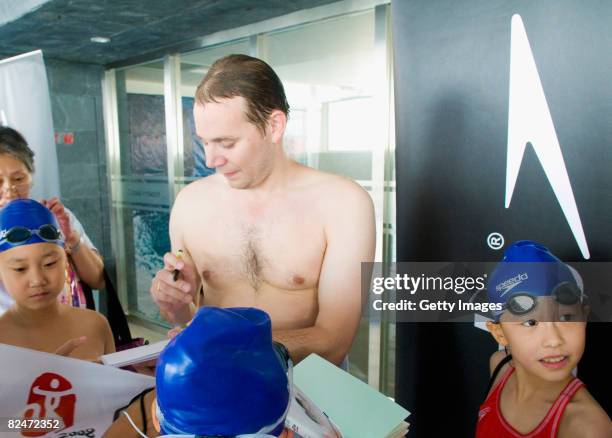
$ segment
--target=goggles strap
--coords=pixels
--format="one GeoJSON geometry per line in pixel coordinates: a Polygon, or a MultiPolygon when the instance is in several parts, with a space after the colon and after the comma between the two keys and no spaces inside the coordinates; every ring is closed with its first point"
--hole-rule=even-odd
{"type": "Polygon", "coordinates": [[[138,434],[144,438],[148,438],[135,424],[128,413],[124,410],[120,412],[123,414],[124,414],[133,428],[138,434]]]}

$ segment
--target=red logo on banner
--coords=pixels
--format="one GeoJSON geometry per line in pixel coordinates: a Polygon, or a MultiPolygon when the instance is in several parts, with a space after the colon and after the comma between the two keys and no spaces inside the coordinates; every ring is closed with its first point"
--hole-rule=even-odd
{"type": "MultiPolygon", "coordinates": [[[[24,420],[43,420],[59,419],[63,425],[62,429],[53,429],[57,432],[73,425],[76,402],[76,394],[73,392],[71,383],[65,378],[55,373],[44,373],[35,379],[30,389],[26,406],[23,417],[24,420]]],[[[44,430],[34,430],[30,431],[22,431],[22,435],[28,437],[37,437],[45,435],[48,432],[44,430]]]]}

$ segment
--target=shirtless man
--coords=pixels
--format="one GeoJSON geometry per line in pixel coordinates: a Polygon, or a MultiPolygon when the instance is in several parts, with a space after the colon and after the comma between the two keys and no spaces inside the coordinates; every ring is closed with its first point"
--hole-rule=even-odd
{"type": "Polygon", "coordinates": [[[188,185],[177,196],[170,218],[170,234],[173,252],[164,256],[165,265],[152,280],[151,293],[164,318],[173,323],[184,324],[190,321],[199,305],[226,307],[257,307],[269,313],[272,321],[273,337],[287,347],[296,363],[313,352],[336,364],[342,362],[350,348],[361,316],[360,263],[373,260],[375,245],[374,210],[369,194],[351,180],[303,166],[287,157],[283,149],[283,140],[289,108],[280,78],[263,61],[243,55],[232,55],[215,62],[197,89],[194,116],[197,134],[204,144],[207,166],[216,169],[216,174],[188,185]],[[204,293],[201,304],[197,292],[202,284],[204,293]],[[181,271],[177,281],[172,280],[174,269],[181,271]],[[180,259],[173,254],[180,249],[184,252],[180,259]]]}

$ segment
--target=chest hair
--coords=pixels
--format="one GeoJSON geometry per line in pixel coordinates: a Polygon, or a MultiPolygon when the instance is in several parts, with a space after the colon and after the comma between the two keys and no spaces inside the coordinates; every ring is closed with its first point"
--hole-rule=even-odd
{"type": "Polygon", "coordinates": [[[253,289],[257,292],[261,283],[261,274],[264,260],[261,254],[260,246],[261,248],[261,236],[255,227],[249,227],[244,234],[244,244],[242,254],[242,264],[246,278],[253,289]]]}

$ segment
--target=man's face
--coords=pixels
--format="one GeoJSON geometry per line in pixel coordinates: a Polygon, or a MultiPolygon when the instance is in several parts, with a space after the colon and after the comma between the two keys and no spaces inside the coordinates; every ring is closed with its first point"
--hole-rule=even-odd
{"type": "Polygon", "coordinates": [[[272,171],[274,160],[274,144],[270,141],[269,136],[262,134],[258,128],[246,118],[246,100],[240,96],[235,98],[219,100],[219,103],[213,102],[202,104],[197,102],[194,106],[194,116],[196,132],[204,145],[207,167],[214,168],[224,176],[231,187],[239,189],[253,188],[260,184],[272,171]]]}
{"type": "Polygon", "coordinates": [[[505,338],[511,349],[514,361],[531,375],[536,376],[546,381],[561,381],[569,376],[572,370],[578,363],[584,351],[586,322],[541,322],[535,319],[526,319],[522,321],[514,321],[504,322],[504,315],[500,324],[505,338]]]}
{"type": "Polygon", "coordinates": [[[50,243],[38,243],[28,245],[18,246],[0,253],[0,277],[6,289],[18,305],[34,310],[45,308],[55,300],[64,287],[65,275],[65,252],[60,246],[50,243]]]}

